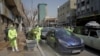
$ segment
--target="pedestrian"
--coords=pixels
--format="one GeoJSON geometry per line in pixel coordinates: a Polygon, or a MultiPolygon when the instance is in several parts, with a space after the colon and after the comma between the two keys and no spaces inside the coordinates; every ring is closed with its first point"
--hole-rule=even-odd
{"type": "Polygon", "coordinates": [[[74,28],[70,27],[72,26],[63,27],[65,28],[65,30],[71,31],[69,32],[73,32],[74,28]]]}
{"type": "Polygon", "coordinates": [[[11,47],[12,47],[12,51],[20,51],[18,50],[17,39],[17,32],[14,26],[12,25],[10,25],[10,27],[8,31],[8,35],[11,47]]]}
{"type": "Polygon", "coordinates": [[[36,28],[34,30],[35,36],[36,34],[36,39],[37,43],[39,43],[41,39],[41,33],[42,27],[36,26],[36,28]]]}

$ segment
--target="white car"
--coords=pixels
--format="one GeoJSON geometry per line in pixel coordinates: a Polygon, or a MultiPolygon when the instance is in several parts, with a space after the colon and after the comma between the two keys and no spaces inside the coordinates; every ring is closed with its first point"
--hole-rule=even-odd
{"type": "Polygon", "coordinates": [[[79,35],[81,34],[76,34],[78,37],[83,39],[85,44],[88,46],[98,50],[100,50],[100,29],[89,29],[86,34],[83,34],[79,35]]]}

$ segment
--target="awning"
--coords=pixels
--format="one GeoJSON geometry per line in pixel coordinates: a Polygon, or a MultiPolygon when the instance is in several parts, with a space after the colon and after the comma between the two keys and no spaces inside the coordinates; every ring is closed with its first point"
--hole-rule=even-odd
{"type": "Polygon", "coordinates": [[[77,19],[88,18],[93,17],[100,16],[100,14],[91,14],[93,15],[86,16],[82,16],[77,18],[77,19]]]}
{"type": "Polygon", "coordinates": [[[96,14],[94,15],[86,16],[76,19],[76,25],[79,26],[86,26],[84,25],[90,21],[98,21],[96,22],[100,23],[100,14],[96,14]]]}

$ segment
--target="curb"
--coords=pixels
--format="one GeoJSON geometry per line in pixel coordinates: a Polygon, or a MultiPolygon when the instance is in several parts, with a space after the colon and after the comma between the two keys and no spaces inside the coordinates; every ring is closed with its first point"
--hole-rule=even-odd
{"type": "Polygon", "coordinates": [[[43,51],[38,42],[37,45],[37,46],[39,50],[40,51],[42,56],[46,56],[43,51]]]}

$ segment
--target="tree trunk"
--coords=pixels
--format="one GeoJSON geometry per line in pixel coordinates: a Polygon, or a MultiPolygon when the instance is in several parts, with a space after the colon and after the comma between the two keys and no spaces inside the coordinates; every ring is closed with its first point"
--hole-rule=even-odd
{"type": "Polygon", "coordinates": [[[21,18],[18,29],[20,33],[22,30],[22,20],[21,18]]]}

